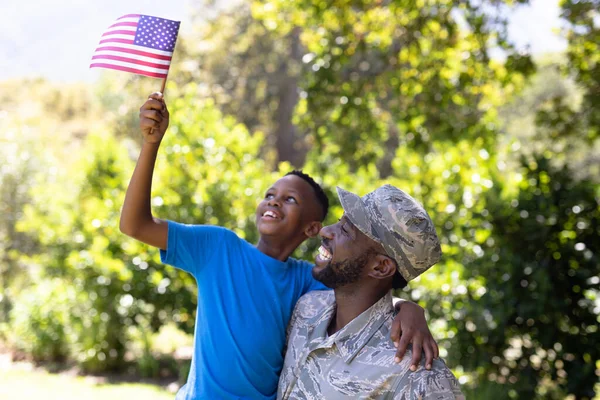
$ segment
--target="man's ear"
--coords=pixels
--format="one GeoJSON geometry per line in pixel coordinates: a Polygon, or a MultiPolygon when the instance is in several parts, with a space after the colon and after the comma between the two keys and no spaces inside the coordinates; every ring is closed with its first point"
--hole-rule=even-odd
{"type": "Polygon", "coordinates": [[[318,235],[322,227],[322,223],[319,221],[314,221],[309,223],[306,227],[304,231],[305,235],[310,238],[314,237],[318,235]]]}
{"type": "Polygon", "coordinates": [[[377,254],[372,261],[372,266],[369,270],[368,275],[373,278],[378,279],[386,279],[394,276],[396,269],[395,264],[391,258],[385,255],[377,254]]]}

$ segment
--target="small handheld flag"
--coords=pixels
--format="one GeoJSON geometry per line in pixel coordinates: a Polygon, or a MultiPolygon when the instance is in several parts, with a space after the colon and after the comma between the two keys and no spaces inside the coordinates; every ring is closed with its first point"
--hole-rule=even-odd
{"type": "Polygon", "coordinates": [[[112,25],[106,31],[102,36],[98,47],[93,54],[90,68],[104,68],[124,71],[156,78],[163,78],[163,90],[168,73],[179,29],[180,22],[151,16],[136,14],[128,14],[120,18],[112,25]]]}

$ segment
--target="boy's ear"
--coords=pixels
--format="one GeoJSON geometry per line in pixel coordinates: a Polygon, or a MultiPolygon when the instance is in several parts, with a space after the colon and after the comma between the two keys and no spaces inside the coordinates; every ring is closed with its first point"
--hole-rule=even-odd
{"type": "Polygon", "coordinates": [[[322,227],[322,223],[319,221],[314,221],[309,223],[306,227],[304,232],[307,237],[312,238],[317,236],[320,231],[322,227]]]}
{"type": "Polygon", "coordinates": [[[378,254],[372,260],[373,264],[369,271],[368,275],[373,278],[378,279],[385,279],[391,277],[393,277],[396,271],[396,267],[395,264],[387,255],[378,254]]]}

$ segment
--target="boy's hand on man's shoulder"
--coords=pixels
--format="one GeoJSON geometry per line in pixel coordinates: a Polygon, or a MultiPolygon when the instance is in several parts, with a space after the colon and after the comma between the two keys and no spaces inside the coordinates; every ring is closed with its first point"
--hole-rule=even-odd
{"type": "Polygon", "coordinates": [[[140,109],[140,126],[145,142],[159,144],[165,133],[169,123],[169,112],[161,92],[156,92],[151,94],[147,101],[144,103],[140,109]]]}
{"type": "Polygon", "coordinates": [[[433,363],[433,359],[439,357],[439,349],[435,340],[431,334],[426,321],[423,308],[412,302],[408,301],[404,301],[396,305],[397,313],[392,324],[391,334],[390,337],[397,350],[395,360],[399,363],[404,356],[410,343],[412,343],[412,352],[411,371],[417,370],[419,364],[423,353],[425,354],[425,363],[426,369],[430,370],[433,363]]]}

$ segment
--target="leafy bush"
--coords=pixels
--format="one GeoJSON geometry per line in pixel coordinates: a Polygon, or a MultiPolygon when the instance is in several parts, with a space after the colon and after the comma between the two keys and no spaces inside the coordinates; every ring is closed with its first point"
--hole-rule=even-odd
{"type": "Polygon", "coordinates": [[[45,279],[20,294],[11,313],[11,331],[8,338],[16,348],[29,354],[37,361],[63,361],[70,355],[70,345],[75,339],[70,325],[71,311],[76,302],[76,293],[74,288],[61,279],[45,279]]]}

